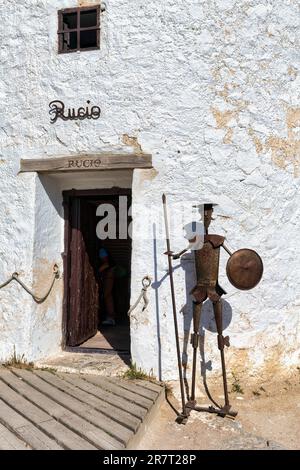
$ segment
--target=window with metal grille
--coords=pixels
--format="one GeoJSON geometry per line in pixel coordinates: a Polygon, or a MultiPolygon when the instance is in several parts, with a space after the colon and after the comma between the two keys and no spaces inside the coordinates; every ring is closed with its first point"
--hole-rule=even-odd
{"type": "Polygon", "coordinates": [[[94,7],[87,7],[66,9],[58,11],[58,49],[59,53],[64,53],[71,52],[92,50],[99,49],[100,45],[100,6],[94,7]]]}

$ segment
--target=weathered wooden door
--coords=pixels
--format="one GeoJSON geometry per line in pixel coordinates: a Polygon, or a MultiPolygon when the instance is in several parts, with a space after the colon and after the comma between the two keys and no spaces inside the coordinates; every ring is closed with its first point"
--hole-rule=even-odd
{"type": "Polygon", "coordinates": [[[69,199],[69,273],[67,325],[67,346],[76,346],[80,344],[97,333],[99,306],[99,291],[97,278],[97,274],[93,257],[96,257],[96,246],[95,215],[91,206],[87,202],[85,198],[79,197],[74,197],[69,199]]]}

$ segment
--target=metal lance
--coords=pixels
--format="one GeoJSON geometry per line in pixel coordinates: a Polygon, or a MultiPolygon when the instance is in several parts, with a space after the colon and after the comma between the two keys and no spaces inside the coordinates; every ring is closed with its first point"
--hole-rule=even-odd
{"type": "Polygon", "coordinates": [[[166,196],[167,195],[163,194],[162,199],[164,211],[164,216],[166,236],[166,240],[168,260],[169,273],[171,293],[173,314],[175,334],[177,354],[178,367],[180,386],[182,405],[182,417],[184,418],[186,417],[185,402],[185,397],[183,376],[182,369],[181,356],[179,338],[178,330],[177,313],[176,308],[175,293],[173,275],[172,260],[172,256],[170,248],[170,240],[168,218],[166,200],[166,196]]]}

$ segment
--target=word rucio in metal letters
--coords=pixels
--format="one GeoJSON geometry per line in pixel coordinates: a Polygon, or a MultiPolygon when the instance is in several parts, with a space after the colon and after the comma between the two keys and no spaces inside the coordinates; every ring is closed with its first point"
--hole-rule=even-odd
{"type": "Polygon", "coordinates": [[[194,251],[196,278],[196,284],[190,293],[193,298],[193,332],[191,336],[191,342],[193,350],[192,378],[191,393],[186,403],[179,341],[173,276],[172,259],[178,259],[190,249],[195,240],[191,238],[189,247],[175,254],[171,251],[166,202],[166,196],[163,194],[163,203],[164,207],[167,245],[167,252],[169,263],[169,273],[171,288],[178,365],[182,404],[182,412],[178,417],[178,422],[185,423],[191,411],[206,411],[210,413],[215,413],[222,417],[229,416],[233,418],[238,414],[232,410],[229,402],[224,351],[225,346],[230,347],[229,337],[223,337],[223,320],[221,296],[227,293],[219,284],[218,280],[220,249],[223,248],[230,256],[226,269],[228,279],[235,288],[242,290],[248,290],[254,288],[261,280],[263,273],[263,264],[259,255],[253,250],[244,248],[233,253],[224,245],[225,237],[214,234],[209,234],[208,230],[212,219],[213,209],[216,204],[209,202],[203,203],[197,206],[203,214],[204,236],[203,245],[194,251]],[[222,407],[212,400],[215,406],[206,407],[197,405],[195,394],[197,359],[197,350],[199,346],[201,312],[203,303],[208,299],[212,302],[216,326],[219,352],[220,350],[223,381],[225,403],[222,407]]]}
{"type": "Polygon", "coordinates": [[[59,118],[65,121],[70,120],[78,120],[91,119],[95,120],[99,118],[101,114],[101,110],[99,106],[90,106],[90,100],[87,101],[87,106],[83,107],[79,107],[77,110],[74,108],[66,108],[64,103],[59,100],[54,100],[49,103],[50,110],[49,113],[51,117],[50,121],[53,125],[57,120],[59,118]]]}

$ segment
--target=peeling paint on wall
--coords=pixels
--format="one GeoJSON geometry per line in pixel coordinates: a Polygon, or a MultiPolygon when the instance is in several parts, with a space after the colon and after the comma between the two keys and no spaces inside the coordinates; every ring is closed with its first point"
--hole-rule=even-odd
{"type": "Polygon", "coordinates": [[[77,0],[78,7],[83,7],[99,5],[101,3],[100,0],[77,0]]]}
{"type": "Polygon", "coordinates": [[[123,144],[127,145],[133,148],[136,153],[141,153],[143,152],[141,146],[138,141],[138,139],[139,138],[130,136],[127,134],[123,134],[122,139],[123,144]]]}
{"type": "Polygon", "coordinates": [[[217,127],[220,129],[224,129],[226,130],[226,134],[223,139],[224,144],[228,144],[232,142],[233,133],[233,129],[228,127],[231,122],[236,118],[237,112],[238,111],[223,111],[223,112],[215,108],[212,108],[212,112],[214,117],[216,121],[217,127]]]}
{"type": "Polygon", "coordinates": [[[267,140],[266,144],[266,148],[270,149],[272,153],[272,162],[280,168],[285,169],[290,163],[294,168],[294,176],[297,177],[299,176],[300,150],[300,141],[296,141],[292,138],[291,140],[274,136],[270,136],[267,140]]]}
{"type": "Polygon", "coordinates": [[[252,139],[255,146],[255,147],[257,154],[258,154],[262,153],[264,148],[262,143],[260,139],[259,139],[255,133],[255,132],[251,127],[247,129],[249,130],[248,131],[249,135],[252,139]]]}
{"type": "Polygon", "coordinates": [[[260,140],[253,129],[249,127],[248,131],[255,145],[256,152],[259,154],[271,152],[272,162],[281,169],[286,169],[289,165],[293,165],[293,171],[295,179],[299,176],[300,154],[300,139],[298,139],[300,127],[300,108],[296,107],[297,108],[289,108],[286,113],[287,138],[284,138],[273,135],[267,136],[265,144],[260,140]]]}

